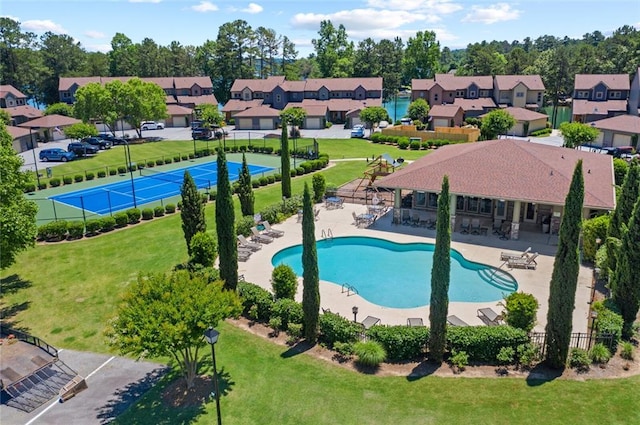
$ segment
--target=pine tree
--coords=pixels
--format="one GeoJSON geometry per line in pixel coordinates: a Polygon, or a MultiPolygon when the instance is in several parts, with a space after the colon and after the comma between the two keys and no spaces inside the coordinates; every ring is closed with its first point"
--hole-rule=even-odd
{"type": "Polygon", "coordinates": [[[566,197],[563,216],[559,233],[558,247],[555,259],[550,285],[546,331],[546,361],[551,367],[560,369],[565,367],[568,355],[572,325],[572,321],[579,270],[579,243],[584,195],[584,185],[582,165],[581,159],[576,165],[569,191],[566,197]]]}
{"type": "Polygon", "coordinates": [[[448,175],[443,177],[442,189],[438,198],[436,228],[436,242],[433,257],[433,264],[431,274],[431,288],[429,320],[430,324],[429,351],[431,359],[441,363],[445,349],[448,305],[449,303],[448,294],[450,279],[450,245],[451,241],[450,226],[450,204],[448,175]]]}
{"type": "Polygon", "coordinates": [[[282,178],[281,182],[282,192],[282,196],[286,198],[291,198],[291,186],[290,163],[289,148],[287,130],[287,123],[283,120],[282,124],[281,147],[281,168],[282,178]]]}
{"type": "Polygon", "coordinates": [[[638,269],[640,262],[640,198],[638,198],[635,205],[628,228],[624,233],[622,237],[622,242],[612,284],[613,288],[613,299],[615,303],[619,308],[624,321],[623,330],[623,338],[630,339],[633,335],[633,324],[640,308],[640,273],[638,273],[638,269]]]}
{"type": "Polygon", "coordinates": [[[191,239],[197,232],[206,232],[205,208],[195,183],[189,172],[185,170],[181,192],[182,202],[181,213],[182,227],[186,243],[189,257],[191,255],[191,239]]]}
{"type": "Polygon", "coordinates": [[[255,198],[252,187],[250,170],[246,161],[245,155],[243,152],[242,161],[242,166],[238,181],[239,185],[237,194],[240,201],[241,210],[243,216],[254,216],[254,204],[255,198]]]}
{"type": "Polygon", "coordinates": [[[215,213],[218,242],[219,264],[220,275],[221,279],[225,281],[225,288],[232,290],[236,289],[238,278],[238,259],[236,235],[234,219],[234,210],[232,197],[232,193],[229,180],[227,163],[224,150],[219,148],[217,159],[217,186],[216,209],[215,213]]]}
{"type": "Polygon", "coordinates": [[[307,183],[305,183],[303,198],[303,217],[302,221],[303,241],[302,261],[303,269],[303,298],[302,302],[303,310],[304,334],[307,341],[311,343],[316,343],[319,317],[320,302],[319,285],[319,275],[317,253],[315,234],[315,220],[312,201],[310,191],[307,183]]]}

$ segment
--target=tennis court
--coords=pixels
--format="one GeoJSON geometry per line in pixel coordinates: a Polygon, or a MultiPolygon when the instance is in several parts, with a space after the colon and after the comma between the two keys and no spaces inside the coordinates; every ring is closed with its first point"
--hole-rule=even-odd
{"type": "MultiPolygon", "coordinates": [[[[49,198],[61,203],[97,214],[108,214],[146,204],[180,194],[181,187],[185,171],[189,172],[198,188],[203,189],[215,188],[217,184],[217,162],[210,162],[163,172],[150,169],[141,169],[139,177],[134,178],[133,182],[128,180],[58,195],[49,198]]],[[[242,165],[241,163],[227,161],[230,182],[237,181],[242,165]]],[[[272,167],[248,164],[249,169],[252,176],[274,170],[272,167]]]]}

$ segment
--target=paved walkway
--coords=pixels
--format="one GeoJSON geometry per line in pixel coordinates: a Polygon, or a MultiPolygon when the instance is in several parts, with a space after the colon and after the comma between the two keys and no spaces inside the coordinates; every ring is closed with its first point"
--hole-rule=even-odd
{"type": "MultiPolygon", "coordinates": [[[[521,291],[533,294],[539,302],[538,321],[535,330],[543,331],[546,321],[550,281],[556,248],[549,236],[544,234],[521,232],[521,240],[500,240],[496,235],[478,236],[454,232],[451,246],[470,260],[496,266],[501,266],[500,251],[522,252],[531,245],[531,251],[539,254],[537,270],[508,270],[517,280],[521,291]]],[[[435,243],[435,230],[391,224],[391,212],[379,219],[369,228],[357,228],[353,223],[352,212],[359,214],[365,212],[365,206],[345,203],[342,209],[327,210],[324,206],[318,205],[320,209],[319,218],[316,222],[316,240],[321,238],[322,230],[331,229],[334,237],[347,236],[371,236],[402,243],[417,242],[435,243]]],[[[428,324],[429,306],[406,309],[387,308],[370,303],[358,295],[342,293],[341,285],[320,281],[321,307],[352,319],[352,306],[359,306],[358,321],[369,315],[380,318],[383,324],[405,325],[409,317],[420,317],[428,324]]],[[[248,261],[239,263],[239,274],[243,274],[246,280],[271,290],[270,278],[273,268],[271,261],[274,254],[284,248],[302,243],[302,227],[295,216],[273,227],[285,231],[285,235],[253,254],[248,261]]],[[[592,270],[581,265],[576,299],[576,307],[573,314],[574,332],[587,332],[592,270]]],[[[491,307],[499,314],[503,309],[497,302],[481,303],[452,302],[449,306],[449,314],[454,314],[472,326],[485,324],[477,316],[477,308],[491,307]]],[[[302,279],[299,279],[299,286],[296,297],[299,302],[302,296],[302,279]]],[[[381,262],[380,267],[392,267],[381,262]]]]}

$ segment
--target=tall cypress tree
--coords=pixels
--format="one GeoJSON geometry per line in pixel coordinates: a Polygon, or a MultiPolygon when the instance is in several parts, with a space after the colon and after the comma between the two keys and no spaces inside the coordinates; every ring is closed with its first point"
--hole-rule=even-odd
{"type": "Polygon", "coordinates": [[[556,255],[550,284],[549,307],[547,316],[546,335],[546,361],[551,367],[560,369],[565,367],[568,355],[572,325],[572,317],[574,308],[579,269],[579,240],[582,221],[582,213],[584,197],[584,185],[582,165],[581,159],[576,165],[569,191],[566,197],[563,216],[559,233],[558,247],[556,255]]]}
{"type": "Polygon", "coordinates": [[[287,198],[291,198],[291,186],[290,163],[289,147],[288,140],[287,127],[287,123],[284,119],[282,122],[281,149],[281,168],[282,178],[281,182],[282,192],[282,196],[287,198]]]}
{"type": "Polygon", "coordinates": [[[619,308],[624,321],[623,330],[623,338],[630,339],[633,335],[633,324],[640,308],[640,273],[638,273],[638,269],[640,262],[640,196],[636,201],[632,216],[628,228],[623,234],[621,247],[618,258],[617,266],[613,278],[613,300],[619,308]]]}
{"type": "Polygon", "coordinates": [[[216,209],[215,213],[218,241],[220,278],[225,281],[225,288],[232,290],[236,289],[238,278],[238,259],[236,235],[234,219],[234,211],[231,187],[229,181],[227,162],[225,154],[223,149],[218,148],[217,165],[217,186],[216,209]]]}
{"type": "Polygon", "coordinates": [[[242,214],[244,216],[254,216],[254,204],[255,198],[252,187],[250,170],[246,161],[245,155],[243,152],[242,161],[242,167],[239,176],[238,196],[240,203],[242,214]]]}
{"type": "Polygon", "coordinates": [[[443,176],[442,190],[438,198],[436,228],[436,240],[433,257],[433,263],[431,275],[431,288],[429,320],[430,324],[429,349],[430,358],[438,362],[442,361],[445,349],[448,305],[449,305],[448,293],[450,280],[450,246],[451,242],[450,225],[450,204],[448,175],[443,176]]]}
{"type": "Polygon", "coordinates": [[[302,253],[303,277],[303,298],[302,302],[303,310],[304,334],[307,341],[311,343],[316,343],[319,317],[320,302],[319,285],[319,274],[317,254],[315,234],[315,220],[312,201],[308,185],[309,184],[305,183],[303,196],[302,243],[303,248],[302,253]]]}
{"type": "Polygon", "coordinates": [[[205,208],[195,183],[189,172],[185,170],[181,191],[182,202],[181,213],[182,228],[187,246],[188,255],[191,256],[191,250],[190,243],[193,236],[197,233],[206,231],[205,208]]]}

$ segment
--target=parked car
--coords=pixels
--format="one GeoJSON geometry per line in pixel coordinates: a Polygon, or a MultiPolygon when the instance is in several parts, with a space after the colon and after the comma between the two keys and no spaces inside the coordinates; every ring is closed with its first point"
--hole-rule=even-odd
{"type": "Polygon", "coordinates": [[[165,125],[164,124],[160,122],[150,121],[145,121],[140,124],[141,130],[155,130],[164,129],[165,125]]]}
{"type": "Polygon", "coordinates": [[[97,154],[100,149],[96,146],[92,145],[88,143],[80,142],[73,142],[68,144],[67,150],[74,153],[78,156],[82,156],[90,154],[97,154]]]}
{"type": "Polygon", "coordinates": [[[57,161],[66,162],[72,160],[76,158],[76,154],[74,152],[70,152],[60,148],[52,148],[50,149],[44,149],[40,151],[39,155],[39,159],[44,162],[51,161],[57,161]]]}
{"type": "Polygon", "coordinates": [[[354,137],[359,138],[364,138],[365,136],[365,129],[363,125],[354,125],[351,131],[351,137],[354,138],[354,137]]]}
{"type": "Polygon", "coordinates": [[[206,140],[211,138],[212,137],[212,133],[210,129],[201,127],[197,127],[192,130],[192,137],[193,139],[206,140]]]}
{"type": "Polygon", "coordinates": [[[620,158],[629,159],[633,158],[634,147],[630,146],[622,146],[620,147],[604,147],[603,149],[606,153],[615,157],[616,158],[620,158]]]}
{"type": "Polygon", "coordinates": [[[383,129],[383,128],[387,128],[389,125],[388,121],[383,120],[378,123],[378,128],[383,129]]]}
{"type": "Polygon", "coordinates": [[[94,146],[97,146],[100,150],[111,149],[112,145],[112,142],[108,140],[97,137],[87,137],[81,140],[83,143],[87,143],[94,146]]]}
{"type": "Polygon", "coordinates": [[[110,141],[114,146],[117,145],[122,145],[127,144],[127,141],[123,138],[117,137],[111,134],[105,133],[100,133],[97,137],[101,139],[110,141]]]}
{"type": "Polygon", "coordinates": [[[410,117],[402,117],[400,121],[401,125],[411,125],[412,123],[412,121],[410,117]]]}

